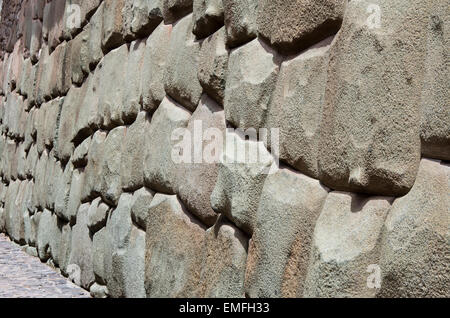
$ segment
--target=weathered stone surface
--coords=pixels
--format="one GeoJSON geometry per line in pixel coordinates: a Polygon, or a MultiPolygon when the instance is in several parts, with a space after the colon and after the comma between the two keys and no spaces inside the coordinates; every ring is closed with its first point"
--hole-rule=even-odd
{"type": "Polygon", "coordinates": [[[104,201],[111,205],[116,206],[122,192],[121,169],[121,155],[123,152],[124,139],[126,134],[126,127],[117,127],[109,132],[105,140],[103,147],[104,152],[101,156],[101,163],[102,167],[100,168],[101,174],[101,179],[95,181],[100,183],[100,193],[104,201]],[[110,155],[112,154],[118,154],[116,155],[110,155]]]}
{"type": "Polygon", "coordinates": [[[73,225],[75,222],[77,214],[80,204],[82,196],[82,192],[84,188],[85,178],[85,173],[77,169],[73,171],[72,177],[69,197],[67,207],[63,212],[64,212],[62,216],[64,219],[69,220],[73,225]]]}
{"type": "Polygon", "coordinates": [[[99,101],[99,114],[102,121],[102,127],[106,129],[110,129],[116,126],[124,124],[124,118],[123,113],[125,106],[123,103],[123,99],[127,92],[126,87],[126,83],[124,79],[124,74],[126,74],[128,54],[128,49],[126,45],[122,45],[121,47],[113,50],[104,57],[97,67],[96,72],[99,72],[99,92],[97,92],[99,101]]]}
{"type": "MultiPolygon", "coordinates": [[[[87,54],[87,59],[88,63],[83,65],[83,72],[88,73],[90,69],[94,69],[103,56],[103,52],[101,46],[102,41],[103,21],[103,12],[104,2],[102,2],[96,11],[92,16],[89,23],[85,29],[88,33],[87,54]]],[[[89,2],[89,1],[80,0],[84,3],[89,2]]]]}
{"type": "Polygon", "coordinates": [[[284,168],[266,178],[263,189],[256,217],[255,229],[250,245],[246,277],[246,294],[253,298],[265,297],[269,298],[276,297],[303,297],[303,287],[309,262],[311,243],[315,225],[329,191],[317,181],[299,173],[284,168]]]}
{"type": "Polygon", "coordinates": [[[145,277],[145,289],[147,297],[195,297],[200,275],[201,260],[198,256],[204,241],[204,227],[186,212],[176,196],[156,194],[151,205],[148,220],[146,234],[145,277]]]}
{"type": "Polygon", "coordinates": [[[66,0],[55,0],[50,2],[49,28],[48,39],[49,46],[51,51],[55,49],[63,40],[63,31],[65,27],[63,20],[65,14],[66,4],[66,0]]]}
{"type": "Polygon", "coordinates": [[[220,28],[224,23],[224,16],[223,5],[222,0],[193,0],[193,19],[194,21],[193,32],[198,38],[202,38],[206,37],[210,35],[220,28]]]}
{"type": "Polygon", "coordinates": [[[89,203],[81,205],[77,214],[77,223],[73,226],[72,231],[71,251],[69,261],[69,266],[73,268],[73,265],[77,265],[80,285],[87,290],[94,282],[93,259],[93,246],[88,227],[88,217],[89,203]]]}
{"type": "Polygon", "coordinates": [[[321,129],[319,169],[321,181],[331,188],[338,190],[361,192],[378,195],[399,196],[407,193],[414,183],[420,160],[420,126],[419,121],[421,84],[423,77],[423,73],[426,21],[429,4],[421,1],[399,1],[393,2],[382,0],[378,4],[383,16],[381,30],[368,28],[366,9],[370,2],[362,1],[348,3],[343,25],[330,50],[330,62],[321,129]]]}
{"type": "Polygon", "coordinates": [[[152,189],[165,193],[176,193],[177,185],[178,173],[177,165],[172,158],[172,151],[178,140],[172,140],[174,131],[180,128],[186,128],[191,115],[188,111],[181,107],[172,100],[165,98],[154,114],[151,121],[148,132],[146,132],[146,154],[144,164],[144,179],[145,185],[152,189]]]}
{"type": "Polygon", "coordinates": [[[339,192],[332,192],[328,196],[315,227],[312,246],[311,258],[305,283],[303,296],[308,297],[375,297],[376,289],[371,288],[366,284],[370,275],[367,271],[370,265],[379,264],[380,238],[384,222],[391,206],[392,198],[384,197],[368,197],[354,194],[339,192]]]}
{"type": "Polygon", "coordinates": [[[79,86],[84,82],[86,76],[89,69],[89,64],[90,62],[88,46],[89,40],[89,35],[90,35],[88,30],[84,30],[76,36],[72,41],[71,50],[71,65],[72,75],[71,73],[72,83],[73,83],[79,86]]]}
{"type": "Polygon", "coordinates": [[[176,164],[179,170],[177,184],[177,193],[182,201],[189,211],[195,215],[206,225],[211,226],[216,222],[217,215],[211,207],[210,198],[213,191],[218,174],[219,167],[218,163],[224,143],[224,139],[226,126],[224,112],[215,102],[206,95],[203,95],[198,107],[189,120],[187,127],[188,135],[192,139],[186,142],[190,142],[190,151],[187,162],[176,164]],[[213,133],[208,132],[212,129],[216,129],[213,133]]]}
{"type": "Polygon", "coordinates": [[[104,0],[103,13],[102,36],[102,47],[105,52],[118,47],[124,43],[124,33],[123,31],[124,17],[122,12],[125,6],[126,0],[104,0]]]}
{"type": "Polygon", "coordinates": [[[202,93],[202,88],[199,82],[197,75],[198,64],[200,48],[200,43],[197,41],[192,33],[192,15],[188,15],[178,22],[173,28],[170,40],[169,54],[166,63],[166,67],[164,77],[164,85],[166,93],[182,105],[190,110],[195,110],[202,93]]]}
{"type": "Polygon", "coordinates": [[[448,49],[450,41],[450,31],[445,26],[445,21],[450,20],[450,12],[444,2],[435,1],[431,12],[428,26],[427,41],[427,48],[425,64],[424,86],[422,92],[421,115],[421,128],[422,154],[427,157],[445,160],[450,160],[450,95],[450,61],[448,49]]]}
{"type": "Polygon", "coordinates": [[[263,0],[258,2],[258,16],[257,20],[258,28],[258,34],[283,53],[288,54],[297,53],[335,33],[339,30],[342,22],[346,2],[343,0],[327,0],[323,1],[299,0],[288,1],[278,0],[263,0]]]}
{"type": "Polygon", "coordinates": [[[205,92],[217,102],[221,105],[223,105],[228,64],[228,52],[225,46],[225,29],[222,28],[203,41],[201,47],[199,61],[198,78],[205,92]]]}
{"type": "Polygon", "coordinates": [[[125,34],[129,37],[144,37],[149,35],[160,23],[163,19],[162,14],[160,7],[160,0],[127,0],[126,5],[123,9],[122,14],[126,17],[124,26],[125,30],[125,34]]]}
{"type": "Polygon", "coordinates": [[[111,243],[109,234],[108,229],[104,228],[99,231],[93,235],[93,267],[96,281],[102,284],[106,285],[107,274],[105,270],[106,258],[106,254],[110,253],[110,245],[111,243]]]}
{"type": "Polygon", "coordinates": [[[88,211],[88,223],[87,225],[91,232],[91,233],[95,233],[102,229],[106,224],[107,219],[108,215],[110,209],[109,206],[101,201],[101,198],[96,198],[91,204],[88,211]]]}
{"type": "Polygon", "coordinates": [[[144,63],[145,41],[141,40],[131,42],[125,72],[122,76],[124,76],[124,83],[123,81],[124,88],[122,106],[122,119],[125,124],[130,124],[134,122],[141,107],[140,93],[141,91],[141,71],[144,63]]]}
{"type": "Polygon", "coordinates": [[[106,154],[104,150],[105,148],[105,139],[107,138],[107,134],[102,131],[97,131],[92,138],[91,146],[88,153],[88,164],[85,169],[84,185],[82,188],[81,200],[84,202],[89,201],[90,198],[94,198],[100,194],[102,186],[103,166],[103,159],[106,154]]]}
{"type": "Polygon", "coordinates": [[[141,188],[144,184],[144,174],[145,144],[145,139],[143,135],[149,129],[149,120],[146,112],[140,112],[137,117],[136,121],[126,130],[126,135],[123,141],[123,150],[121,154],[121,169],[120,171],[122,187],[124,191],[133,191],[141,188]]]}
{"type": "Polygon", "coordinates": [[[200,276],[200,287],[202,297],[211,298],[240,298],[244,297],[244,281],[247,257],[248,239],[244,234],[222,216],[213,227],[206,231],[204,244],[202,249],[204,254],[200,276]]]}
{"type": "Polygon", "coordinates": [[[24,222],[22,208],[22,203],[24,199],[25,192],[27,185],[28,181],[21,182],[17,180],[13,183],[15,184],[12,190],[7,195],[7,200],[10,201],[6,206],[6,210],[5,225],[7,233],[11,236],[12,240],[20,244],[25,244],[25,235],[24,222]]]}
{"type": "Polygon", "coordinates": [[[58,217],[63,219],[67,222],[71,220],[70,216],[66,213],[67,211],[70,193],[71,191],[71,185],[73,174],[74,168],[72,164],[68,163],[65,168],[61,178],[55,180],[56,184],[56,190],[55,188],[56,193],[55,198],[55,213],[58,217]]]}
{"type": "Polygon", "coordinates": [[[165,24],[171,24],[190,13],[193,9],[193,0],[160,0],[160,6],[164,20],[165,24]]]}
{"type": "Polygon", "coordinates": [[[88,161],[88,154],[92,139],[91,137],[86,139],[74,150],[74,151],[71,159],[74,166],[77,167],[84,167],[87,165],[88,161]]]}
{"type": "Polygon", "coordinates": [[[107,298],[109,294],[108,290],[106,286],[100,285],[96,283],[94,283],[90,288],[90,295],[95,298],[107,298]]]}
{"type": "Polygon", "coordinates": [[[159,105],[165,96],[164,83],[163,79],[166,66],[166,60],[169,53],[170,36],[171,34],[172,26],[161,23],[148,38],[146,42],[144,60],[142,68],[141,82],[141,97],[143,110],[153,112],[159,105]]]}
{"type": "Polygon", "coordinates": [[[133,222],[141,228],[145,230],[147,227],[147,220],[150,210],[150,206],[154,196],[154,192],[144,187],[134,192],[133,197],[134,195],[134,202],[131,208],[131,215],[133,222]]]}
{"type": "Polygon", "coordinates": [[[224,9],[224,20],[226,31],[226,45],[231,48],[239,46],[254,39],[257,34],[257,20],[258,0],[222,0],[224,9]]]}
{"type": "Polygon", "coordinates": [[[230,53],[224,103],[226,119],[235,126],[244,129],[252,128],[257,129],[261,128],[264,124],[272,93],[275,87],[276,82],[279,69],[278,65],[279,61],[276,53],[259,40],[257,39],[241,47],[236,49],[230,53]]]}
{"type": "MultiPolygon", "coordinates": [[[[318,179],[319,175],[318,161],[320,129],[327,76],[328,56],[329,45],[331,37],[303,53],[282,63],[276,86],[269,108],[265,127],[269,129],[279,129],[279,157],[286,162],[303,173],[314,178],[318,179]]],[[[268,138],[268,148],[271,148],[270,138],[268,138]]]]}
{"type": "Polygon", "coordinates": [[[253,140],[246,140],[241,136],[236,133],[226,133],[226,146],[219,164],[219,172],[216,184],[211,197],[211,207],[218,213],[222,213],[242,230],[251,235],[254,229],[256,218],[257,210],[261,194],[266,178],[274,164],[273,158],[261,142],[253,140]]]}
{"type": "Polygon", "coordinates": [[[120,198],[117,208],[112,212],[107,224],[108,238],[106,252],[104,258],[104,268],[107,278],[107,285],[109,292],[112,297],[145,297],[144,282],[144,268],[145,234],[132,225],[131,209],[134,199],[131,194],[124,193],[120,198]]]}
{"type": "Polygon", "coordinates": [[[450,232],[450,222],[449,218],[450,206],[450,167],[438,161],[423,159],[420,165],[419,173],[415,184],[411,190],[406,196],[396,199],[383,227],[380,267],[382,275],[381,286],[377,296],[384,297],[450,297],[450,268],[448,263],[450,232]]]}

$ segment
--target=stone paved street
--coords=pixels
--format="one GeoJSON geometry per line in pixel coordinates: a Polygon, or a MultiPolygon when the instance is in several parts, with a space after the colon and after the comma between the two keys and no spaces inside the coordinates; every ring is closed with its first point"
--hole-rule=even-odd
{"type": "Polygon", "coordinates": [[[0,233],[0,298],[85,298],[90,297],[88,292],[75,285],[59,274],[49,266],[40,262],[39,258],[33,257],[22,251],[20,247],[12,242],[4,235],[0,233]]]}

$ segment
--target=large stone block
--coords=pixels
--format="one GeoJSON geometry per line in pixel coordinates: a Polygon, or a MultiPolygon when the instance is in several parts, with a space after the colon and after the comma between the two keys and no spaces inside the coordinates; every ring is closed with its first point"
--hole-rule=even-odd
{"type": "Polygon", "coordinates": [[[93,245],[88,226],[88,217],[89,203],[80,206],[77,216],[76,224],[72,228],[72,237],[69,263],[68,267],[74,268],[75,273],[75,277],[78,276],[75,282],[87,290],[94,282],[95,278],[93,268],[93,245]]]}
{"type": "Polygon", "coordinates": [[[102,36],[102,46],[103,50],[107,52],[112,49],[116,48],[122,45],[125,41],[123,28],[124,20],[123,10],[125,6],[126,0],[104,0],[103,13],[102,36]]]}
{"type": "Polygon", "coordinates": [[[145,288],[147,297],[198,297],[196,290],[199,282],[202,259],[198,257],[204,241],[205,228],[186,212],[176,196],[157,194],[151,204],[147,223],[146,238],[145,273],[145,288]]]}
{"type": "Polygon", "coordinates": [[[132,225],[131,210],[134,200],[133,195],[125,192],[120,198],[117,208],[110,214],[106,228],[108,232],[105,243],[104,265],[103,269],[106,276],[107,285],[109,292],[112,297],[145,297],[144,280],[145,233],[132,225]]]}
{"type": "Polygon", "coordinates": [[[163,19],[160,7],[160,0],[127,0],[122,12],[125,18],[125,22],[124,26],[126,37],[130,38],[143,37],[150,35],[155,28],[160,24],[163,19]]]}
{"type": "MultiPolygon", "coordinates": [[[[100,194],[105,202],[113,206],[116,206],[122,192],[121,169],[121,155],[123,152],[123,148],[126,131],[126,127],[117,127],[109,132],[102,147],[104,152],[100,154],[101,158],[100,179],[95,180],[95,182],[100,183],[100,194]]],[[[91,148],[95,146],[91,146],[91,148]]]]}
{"type": "Polygon", "coordinates": [[[257,210],[264,183],[275,163],[273,158],[264,146],[262,142],[258,142],[254,140],[245,140],[244,136],[237,133],[226,133],[226,146],[219,164],[219,172],[214,190],[211,196],[211,207],[218,213],[222,213],[237,226],[248,234],[252,235],[255,225],[257,210]]]}
{"type": "Polygon", "coordinates": [[[160,0],[160,6],[164,20],[165,24],[171,24],[190,13],[193,9],[193,0],[160,0]]]}
{"type": "Polygon", "coordinates": [[[128,55],[128,50],[127,45],[122,45],[121,47],[113,50],[107,54],[97,66],[96,73],[99,72],[99,89],[97,98],[99,99],[99,114],[102,121],[102,127],[108,129],[124,124],[123,115],[125,108],[123,102],[127,92],[127,85],[124,76],[129,65],[127,65],[128,55]]]}
{"type": "Polygon", "coordinates": [[[183,108],[170,99],[165,98],[154,114],[148,130],[146,133],[146,153],[144,163],[144,181],[146,186],[157,191],[165,193],[176,193],[178,183],[178,171],[177,166],[172,157],[172,153],[177,142],[173,137],[176,129],[181,129],[186,128],[191,115],[188,111],[183,108]]]}
{"type": "MultiPolygon", "coordinates": [[[[94,69],[103,56],[103,53],[101,45],[102,41],[103,19],[103,12],[104,2],[102,2],[96,11],[92,16],[88,24],[85,28],[86,32],[88,32],[87,53],[86,60],[87,58],[88,63],[86,64],[83,63],[83,70],[85,73],[89,73],[90,69],[94,69]]],[[[80,0],[84,3],[89,2],[89,1],[80,0]]]]}
{"type": "Polygon", "coordinates": [[[263,189],[256,217],[256,223],[254,233],[251,240],[248,259],[246,277],[246,294],[253,298],[265,297],[269,298],[276,297],[303,297],[303,285],[306,277],[314,228],[329,191],[317,181],[306,176],[285,168],[267,177],[263,189]]]}
{"type": "Polygon", "coordinates": [[[187,135],[182,138],[189,137],[191,139],[183,142],[189,143],[189,149],[183,149],[183,155],[188,152],[185,162],[177,164],[177,168],[179,172],[177,176],[177,193],[182,201],[189,211],[195,215],[206,225],[211,226],[216,222],[217,215],[211,207],[210,198],[213,191],[218,174],[219,167],[218,163],[224,143],[224,139],[226,126],[224,112],[215,102],[206,95],[203,95],[198,107],[189,120],[186,131],[187,135]],[[213,128],[214,132],[210,132],[213,128]]]}
{"type": "Polygon", "coordinates": [[[198,78],[205,92],[222,106],[224,98],[228,64],[228,52],[225,46],[225,29],[222,28],[203,41],[201,47],[199,61],[198,78]]]}
{"type": "Polygon", "coordinates": [[[102,188],[103,173],[104,163],[103,165],[104,156],[110,155],[105,152],[105,141],[107,137],[107,133],[102,131],[98,131],[93,135],[90,148],[88,154],[88,163],[84,171],[84,185],[81,191],[81,201],[85,202],[96,197],[96,196],[100,195],[102,188]]]}
{"type": "Polygon", "coordinates": [[[288,54],[297,53],[318,42],[338,32],[341,25],[344,13],[346,1],[342,0],[327,0],[323,1],[305,0],[294,0],[290,1],[278,0],[263,0],[258,2],[258,16],[257,20],[258,28],[258,34],[281,52],[288,54]]]}
{"type": "Polygon", "coordinates": [[[212,298],[244,298],[244,281],[247,257],[248,239],[245,234],[234,226],[223,217],[221,217],[214,226],[206,231],[204,244],[202,249],[203,251],[202,268],[201,268],[199,289],[201,297],[212,298]]]}
{"type": "Polygon", "coordinates": [[[258,0],[222,0],[224,9],[224,20],[226,31],[226,43],[228,47],[233,48],[241,45],[254,39],[257,35],[257,22],[258,0]]]}
{"type": "Polygon", "coordinates": [[[55,198],[55,214],[60,218],[67,222],[71,221],[71,216],[68,215],[67,211],[68,207],[68,203],[70,199],[72,178],[73,178],[74,169],[73,165],[69,162],[65,167],[63,172],[62,177],[57,180],[55,180],[56,184],[56,190],[55,188],[56,193],[55,198]]]}
{"type": "Polygon", "coordinates": [[[90,230],[91,234],[93,234],[97,232],[107,225],[106,224],[109,212],[110,209],[108,205],[102,202],[101,198],[96,198],[91,204],[88,211],[88,226],[90,230]]]}
{"type": "Polygon", "coordinates": [[[144,187],[134,192],[133,197],[134,195],[134,200],[133,204],[131,208],[131,215],[133,222],[139,226],[140,228],[145,230],[147,227],[147,220],[150,210],[150,206],[154,196],[154,192],[144,187]]]}
{"type": "Polygon", "coordinates": [[[378,195],[399,196],[406,194],[414,183],[420,160],[420,96],[423,74],[426,23],[429,4],[422,1],[382,1],[377,2],[382,14],[380,29],[367,22],[368,16],[366,11],[370,1],[355,1],[348,3],[342,27],[330,49],[330,61],[321,130],[319,165],[320,180],[328,186],[336,190],[360,192],[378,195]]]}
{"type": "Polygon", "coordinates": [[[164,83],[164,74],[166,67],[166,60],[169,53],[170,36],[171,34],[172,26],[161,23],[148,38],[146,42],[144,59],[141,77],[141,97],[143,110],[152,112],[155,111],[165,96],[164,83]]]}
{"type": "MultiPolygon", "coordinates": [[[[303,53],[282,63],[275,90],[269,108],[265,127],[269,129],[279,129],[279,158],[306,175],[317,179],[319,175],[318,161],[320,129],[327,76],[328,54],[330,38],[303,53]]],[[[268,138],[268,148],[271,148],[270,138],[268,138]]]]}
{"type": "Polygon", "coordinates": [[[198,38],[203,38],[209,36],[217,30],[224,25],[224,13],[222,0],[193,0],[193,17],[194,21],[193,32],[198,38]]]}
{"type": "Polygon", "coordinates": [[[393,198],[383,197],[368,197],[354,194],[339,192],[332,192],[328,196],[315,227],[312,246],[311,258],[304,287],[304,297],[374,297],[377,289],[369,288],[368,283],[369,273],[367,272],[371,265],[379,264],[380,242],[381,233],[385,219],[390,209],[393,198]]]}
{"type": "Polygon", "coordinates": [[[258,129],[264,125],[272,94],[276,83],[280,61],[276,53],[259,40],[256,39],[249,43],[232,51],[229,58],[224,104],[226,119],[236,127],[247,129],[251,128],[258,129]]]}
{"type": "Polygon", "coordinates": [[[376,295],[381,297],[450,297],[450,269],[448,259],[450,252],[450,222],[449,218],[450,206],[450,166],[438,161],[422,159],[417,179],[411,191],[405,196],[395,200],[384,225],[382,237],[381,259],[379,263],[381,270],[381,288],[376,295]]]}
{"type": "Polygon", "coordinates": [[[134,122],[141,107],[141,78],[144,59],[144,55],[146,47],[145,41],[141,40],[138,40],[131,43],[130,46],[127,63],[125,67],[124,79],[123,86],[124,86],[122,106],[122,119],[125,124],[130,124],[134,122]]]}
{"type": "Polygon", "coordinates": [[[45,262],[50,259],[53,255],[57,255],[57,254],[60,249],[61,237],[61,233],[58,228],[56,215],[53,215],[49,210],[45,209],[39,216],[39,224],[37,236],[37,247],[38,255],[41,261],[45,262]]]}
{"type": "Polygon", "coordinates": [[[450,68],[448,48],[450,44],[450,31],[445,24],[450,18],[450,13],[445,2],[434,1],[430,17],[427,31],[427,48],[425,64],[425,77],[423,83],[421,110],[421,128],[422,154],[427,157],[450,161],[450,93],[450,68]]]}
{"type": "Polygon", "coordinates": [[[145,133],[148,131],[150,123],[146,112],[143,111],[138,114],[136,121],[126,130],[126,135],[123,141],[123,149],[121,155],[121,168],[120,172],[123,191],[134,191],[140,188],[144,185],[144,175],[145,145],[145,133]]]}
{"type": "Polygon", "coordinates": [[[164,86],[167,94],[185,107],[192,111],[196,108],[202,93],[202,88],[199,82],[197,75],[200,47],[200,43],[197,41],[192,33],[192,15],[188,15],[178,22],[173,28],[170,40],[169,54],[166,63],[166,67],[164,77],[164,86]]]}

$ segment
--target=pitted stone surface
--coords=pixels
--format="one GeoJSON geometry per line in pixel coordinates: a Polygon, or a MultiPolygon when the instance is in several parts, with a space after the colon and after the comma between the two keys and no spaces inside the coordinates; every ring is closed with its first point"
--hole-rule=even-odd
{"type": "Polygon", "coordinates": [[[27,254],[19,247],[10,241],[2,234],[0,234],[0,298],[88,298],[90,297],[88,292],[70,282],[47,265],[42,263],[38,259],[27,254]]]}

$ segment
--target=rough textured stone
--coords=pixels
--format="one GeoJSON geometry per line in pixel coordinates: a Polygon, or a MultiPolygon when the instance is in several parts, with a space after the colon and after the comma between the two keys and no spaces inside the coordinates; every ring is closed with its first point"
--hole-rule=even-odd
{"type": "Polygon", "coordinates": [[[221,154],[220,151],[222,149],[226,126],[224,112],[216,103],[204,94],[198,106],[190,119],[187,126],[191,139],[189,142],[191,151],[188,162],[176,165],[180,171],[178,174],[177,189],[177,193],[182,201],[189,211],[195,215],[205,224],[211,226],[216,222],[217,215],[211,207],[210,198],[213,191],[218,174],[218,160],[212,159],[219,159],[221,154]],[[219,135],[214,134],[208,135],[208,129],[216,129],[219,135]]]}
{"type": "Polygon", "coordinates": [[[92,139],[93,138],[86,138],[74,151],[71,159],[74,166],[77,167],[84,167],[87,165],[88,161],[88,154],[92,139]]]}
{"type": "Polygon", "coordinates": [[[213,227],[206,231],[204,244],[202,249],[204,254],[200,276],[200,282],[201,296],[208,298],[240,298],[244,297],[244,280],[247,257],[248,241],[247,237],[238,229],[229,222],[222,216],[213,227]]]}
{"type": "Polygon", "coordinates": [[[105,139],[107,138],[107,134],[101,131],[97,131],[92,138],[91,146],[88,153],[88,164],[85,169],[85,173],[84,184],[82,191],[81,198],[83,202],[87,201],[91,198],[94,198],[99,195],[102,189],[102,182],[101,182],[103,175],[103,159],[106,154],[104,150],[105,148],[105,139]]]}
{"type": "Polygon", "coordinates": [[[100,193],[104,201],[114,206],[116,206],[122,192],[121,171],[121,155],[114,156],[108,154],[121,154],[123,151],[123,143],[126,133],[126,127],[117,127],[109,132],[104,143],[104,150],[105,152],[102,156],[101,164],[102,166],[101,170],[100,193]]]}
{"type": "Polygon", "coordinates": [[[250,246],[248,264],[246,275],[246,294],[251,298],[268,297],[303,297],[303,285],[306,275],[311,247],[311,243],[315,225],[319,216],[328,193],[328,189],[324,188],[318,181],[285,168],[267,177],[263,189],[256,217],[256,223],[250,246]]]}
{"type": "Polygon", "coordinates": [[[144,60],[142,68],[141,82],[141,97],[143,110],[153,112],[159,105],[165,96],[164,83],[163,79],[166,66],[166,60],[169,53],[170,36],[171,34],[172,26],[161,23],[148,38],[146,42],[144,60]]]}
{"type": "Polygon", "coordinates": [[[450,95],[450,62],[449,53],[447,49],[450,44],[450,31],[445,26],[445,21],[450,20],[450,13],[447,5],[443,2],[435,1],[429,20],[427,38],[427,48],[425,64],[425,77],[423,83],[421,110],[421,126],[422,154],[427,157],[445,160],[450,160],[450,95]]]}
{"type": "Polygon", "coordinates": [[[131,209],[134,199],[131,194],[125,193],[120,198],[117,208],[112,212],[107,224],[107,229],[109,237],[106,243],[110,245],[106,249],[104,261],[104,266],[106,275],[107,285],[109,292],[112,297],[130,297],[134,298],[141,297],[145,297],[144,280],[145,233],[132,225],[131,209]]]}
{"type": "Polygon", "coordinates": [[[145,139],[143,135],[149,129],[149,122],[146,112],[140,112],[137,117],[136,121],[127,129],[123,142],[123,150],[121,154],[121,168],[120,172],[123,191],[133,191],[142,187],[144,183],[144,173],[143,173],[145,154],[145,139]]]}
{"type": "Polygon", "coordinates": [[[124,118],[123,114],[125,107],[123,103],[123,99],[127,91],[124,74],[126,74],[128,53],[128,49],[126,45],[122,45],[122,46],[108,53],[102,60],[97,67],[96,72],[99,72],[99,92],[97,92],[99,101],[99,114],[102,121],[102,127],[106,129],[110,129],[116,126],[124,124],[124,118]]]}
{"type": "Polygon", "coordinates": [[[193,17],[194,21],[193,32],[198,38],[202,38],[206,37],[210,35],[220,28],[224,23],[224,18],[223,5],[222,0],[193,0],[193,17]]]}
{"type": "Polygon", "coordinates": [[[294,0],[290,1],[278,0],[263,0],[258,2],[258,16],[257,20],[258,28],[258,34],[283,53],[296,53],[320,41],[333,34],[337,33],[341,25],[346,1],[342,0],[327,0],[323,1],[305,0],[294,0]]]}
{"type": "Polygon", "coordinates": [[[328,196],[315,227],[312,246],[311,258],[304,287],[304,297],[375,297],[376,289],[369,288],[367,284],[369,275],[367,271],[370,265],[379,264],[380,238],[384,222],[391,206],[392,198],[382,197],[368,197],[354,194],[339,192],[332,192],[328,196]]]}
{"type": "Polygon", "coordinates": [[[222,0],[224,9],[224,21],[226,29],[226,45],[231,48],[239,46],[254,39],[257,34],[257,20],[258,0],[222,0]]]}
{"type": "MultiPolygon", "coordinates": [[[[128,56],[128,60],[125,67],[124,82],[123,81],[124,88],[122,106],[122,119],[125,124],[130,124],[134,122],[141,107],[141,99],[140,95],[141,89],[141,71],[144,63],[145,41],[141,40],[138,40],[131,43],[128,56]]],[[[106,92],[110,94],[110,91],[106,92]]]]}
{"type": "Polygon", "coordinates": [[[105,286],[100,285],[96,283],[94,283],[90,288],[90,295],[95,298],[107,298],[109,294],[107,287],[105,286]]]}
{"type": "Polygon", "coordinates": [[[144,162],[144,179],[145,185],[152,189],[165,193],[176,193],[177,185],[177,164],[173,161],[172,156],[173,147],[176,145],[177,141],[173,140],[173,132],[179,128],[186,128],[191,115],[190,113],[168,98],[165,98],[154,114],[148,131],[146,134],[146,154],[144,162]]]}
{"type": "Polygon", "coordinates": [[[280,62],[275,52],[274,52],[258,39],[256,39],[251,42],[241,47],[236,49],[230,53],[224,103],[226,119],[235,126],[244,129],[252,128],[257,129],[261,128],[264,124],[272,93],[275,87],[276,82],[279,69],[278,63],[280,62]]]}
{"type": "Polygon", "coordinates": [[[148,219],[146,234],[145,277],[145,288],[147,297],[193,297],[197,296],[195,291],[199,280],[201,264],[201,258],[197,257],[204,242],[204,228],[186,212],[176,196],[157,194],[151,204],[148,219]]]}
{"type": "Polygon", "coordinates": [[[101,201],[101,198],[96,198],[91,204],[88,211],[88,223],[87,225],[91,232],[91,233],[95,233],[102,229],[106,224],[107,219],[108,215],[110,209],[109,206],[101,201]]]}
{"type": "Polygon", "coordinates": [[[73,165],[69,163],[65,168],[61,178],[55,180],[56,184],[56,190],[55,188],[56,193],[55,198],[55,213],[58,217],[63,219],[67,221],[71,220],[69,215],[67,215],[67,211],[69,199],[71,192],[71,185],[73,174],[74,169],[73,165]]]}
{"type": "Polygon", "coordinates": [[[160,7],[160,0],[127,0],[126,5],[123,10],[123,15],[126,16],[125,31],[126,34],[135,37],[144,37],[149,35],[158,25],[162,20],[162,15],[160,7]]]}
{"type": "Polygon", "coordinates": [[[89,290],[89,287],[94,283],[93,260],[93,246],[88,227],[88,217],[89,203],[81,205],[77,214],[77,223],[73,226],[72,231],[71,251],[69,261],[69,266],[77,265],[79,270],[80,286],[89,290]]]}
{"type": "Polygon", "coordinates": [[[414,183],[420,160],[420,126],[419,121],[421,84],[423,76],[426,18],[429,4],[419,1],[383,1],[377,2],[383,16],[381,31],[373,31],[368,27],[366,10],[369,2],[365,1],[352,2],[348,4],[342,27],[330,50],[330,62],[321,129],[319,169],[321,181],[331,188],[338,190],[361,192],[378,195],[399,196],[407,193],[414,183]]]}
{"type": "Polygon", "coordinates": [[[166,24],[171,24],[175,22],[179,19],[193,11],[193,0],[160,0],[162,15],[166,24]]]}
{"type": "Polygon", "coordinates": [[[108,230],[104,228],[99,231],[93,235],[93,267],[96,281],[102,283],[100,284],[106,285],[107,274],[105,270],[105,266],[106,262],[105,263],[107,253],[110,253],[110,238],[108,230]]]}
{"type": "Polygon", "coordinates": [[[223,105],[228,64],[228,52],[225,46],[225,29],[222,28],[203,41],[201,47],[199,61],[198,78],[205,92],[217,102],[221,105],[223,105]]]}
{"type": "Polygon", "coordinates": [[[84,190],[84,185],[85,173],[77,169],[73,171],[72,177],[69,197],[67,207],[63,212],[64,218],[74,224],[76,219],[77,213],[80,205],[82,194],[83,188],[84,190]]]}
{"type": "Polygon", "coordinates": [[[411,191],[404,197],[396,199],[383,227],[380,265],[382,274],[381,287],[377,296],[384,297],[450,297],[450,267],[448,262],[450,233],[450,222],[449,218],[450,206],[450,166],[434,161],[422,159],[417,180],[411,191]]]}
{"type": "MultiPolygon", "coordinates": [[[[89,23],[86,27],[86,32],[88,32],[87,54],[87,59],[88,63],[83,65],[83,72],[88,73],[90,69],[94,69],[103,56],[101,45],[102,41],[103,19],[103,12],[104,2],[102,2],[96,11],[92,16],[89,23]]],[[[80,0],[84,3],[89,1],[80,0]]]]}
{"type": "Polygon", "coordinates": [[[202,88],[199,82],[197,75],[198,64],[200,48],[200,43],[197,41],[192,33],[192,15],[188,15],[178,22],[173,28],[170,40],[169,54],[166,63],[166,68],[164,76],[164,85],[166,93],[182,105],[190,110],[195,110],[202,93],[202,88]]]}
{"type": "Polygon", "coordinates": [[[104,0],[103,13],[102,36],[102,46],[104,51],[108,51],[118,47],[124,43],[124,33],[123,31],[124,17],[122,12],[125,6],[126,0],[104,0]]]}
{"type": "MultiPolygon", "coordinates": [[[[294,58],[284,61],[281,67],[276,86],[269,108],[265,127],[269,129],[279,129],[279,158],[303,173],[317,179],[319,175],[318,161],[320,130],[320,125],[322,114],[327,76],[328,54],[330,38],[294,58]]],[[[268,138],[268,147],[271,148],[270,138],[268,138]]]]}
{"type": "Polygon", "coordinates": [[[131,215],[133,222],[141,228],[145,230],[147,227],[147,220],[150,210],[150,206],[154,196],[154,192],[144,187],[134,192],[133,197],[134,195],[134,202],[131,208],[131,215]]]}
{"type": "Polygon", "coordinates": [[[227,133],[226,138],[226,146],[219,164],[219,172],[216,184],[211,197],[211,207],[218,213],[222,213],[239,227],[247,233],[251,235],[254,229],[258,205],[263,187],[267,176],[273,166],[274,162],[273,158],[261,142],[257,142],[253,140],[246,140],[241,136],[235,133],[227,133]]]}

